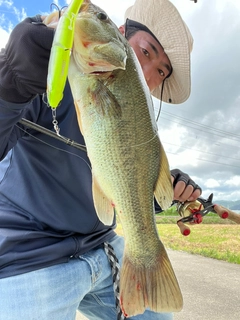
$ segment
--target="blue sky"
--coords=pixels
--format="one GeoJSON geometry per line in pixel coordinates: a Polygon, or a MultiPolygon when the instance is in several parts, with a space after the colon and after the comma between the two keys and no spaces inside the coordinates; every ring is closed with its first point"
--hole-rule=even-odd
{"type": "MultiPolygon", "coordinates": [[[[0,14],[2,18],[1,21],[1,27],[2,27],[6,30],[8,30],[9,26],[9,22],[14,25],[21,21],[24,17],[29,16],[33,16],[38,13],[45,12],[50,12],[50,8],[51,4],[54,1],[44,0],[39,1],[27,0],[0,0],[0,14]]],[[[64,0],[61,2],[65,3],[65,1],[64,0]]]]}
{"type": "MultiPolygon", "coordinates": [[[[184,103],[179,105],[172,105],[163,103],[161,115],[158,123],[160,137],[166,151],[171,168],[179,168],[191,175],[203,189],[203,195],[208,196],[212,191],[215,199],[236,200],[240,199],[240,86],[240,66],[239,62],[240,50],[240,0],[199,0],[196,4],[189,0],[172,0],[190,29],[194,39],[194,45],[191,57],[192,89],[190,98],[184,103]]],[[[50,6],[53,1],[61,7],[66,4],[66,0],[51,1],[45,0],[38,1],[32,0],[0,0],[0,48],[4,47],[12,28],[25,17],[45,12],[50,12],[50,6]]],[[[94,3],[103,8],[117,25],[123,23],[124,12],[135,0],[95,0],[94,3]]],[[[156,113],[159,103],[155,100],[156,113]]]]}

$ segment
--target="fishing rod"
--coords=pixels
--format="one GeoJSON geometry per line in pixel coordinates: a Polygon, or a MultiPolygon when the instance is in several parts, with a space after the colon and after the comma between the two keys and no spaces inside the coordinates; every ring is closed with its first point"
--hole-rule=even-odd
{"type": "Polygon", "coordinates": [[[45,134],[49,136],[65,143],[66,144],[85,152],[87,152],[86,146],[83,145],[78,143],[73,140],[56,133],[44,127],[30,121],[24,118],[23,117],[20,121],[19,119],[19,123],[29,128],[45,134]]]}

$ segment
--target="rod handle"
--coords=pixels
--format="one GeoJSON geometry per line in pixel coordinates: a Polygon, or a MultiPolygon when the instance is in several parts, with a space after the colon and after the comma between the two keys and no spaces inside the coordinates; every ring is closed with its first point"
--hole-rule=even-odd
{"type": "Polygon", "coordinates": [[[219,216],[224,219],[228,218],[229,219],[234,222],[238,224],[240,224],[240,214],[238,214],[235,212],[222,206],[216,204],[215,206],[214,204],[214,209],[219,216]]]}

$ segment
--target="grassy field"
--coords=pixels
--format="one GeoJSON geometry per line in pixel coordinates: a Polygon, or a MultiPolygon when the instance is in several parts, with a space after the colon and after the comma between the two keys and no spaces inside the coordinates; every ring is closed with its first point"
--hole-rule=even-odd
{"type": "MultiPolygon", "coordinates": [[[[202,224],[190,226],[191,232],[189,236],[183,236],[180,232],[176,222],[179,217],[169,217],[158,215],[160,216],[156,216],[157,226],[160,237],[166,248],[170,248],[176,250],[183,251],[225,261],[232,263],[240,264],[240,225],[233,223],[225,218],[225,220],[221,219],[217,216],[205,216],[202,224]]],[[[118,223],[117,230],[118,234],[122,234],[122,229],[121,224],[118,223]]]]}

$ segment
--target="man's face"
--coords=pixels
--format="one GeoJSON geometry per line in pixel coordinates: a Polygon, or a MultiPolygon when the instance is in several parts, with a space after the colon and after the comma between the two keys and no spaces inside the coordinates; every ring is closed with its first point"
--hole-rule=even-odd
{"type": "MultiPolygon", "coordinates": [[[[160,85],[163,81],[171,72],[172,67],[169,59],[161,45],[151,36],[148,32],[140,30],[133,35],[129,40],[129,43],[134,50],[137,57],[141,65],[144,75],[146,81],[149,88],[151,92],[160,85]]],[[[121,33],[123,31],[120,29],[121,33]]]]}

